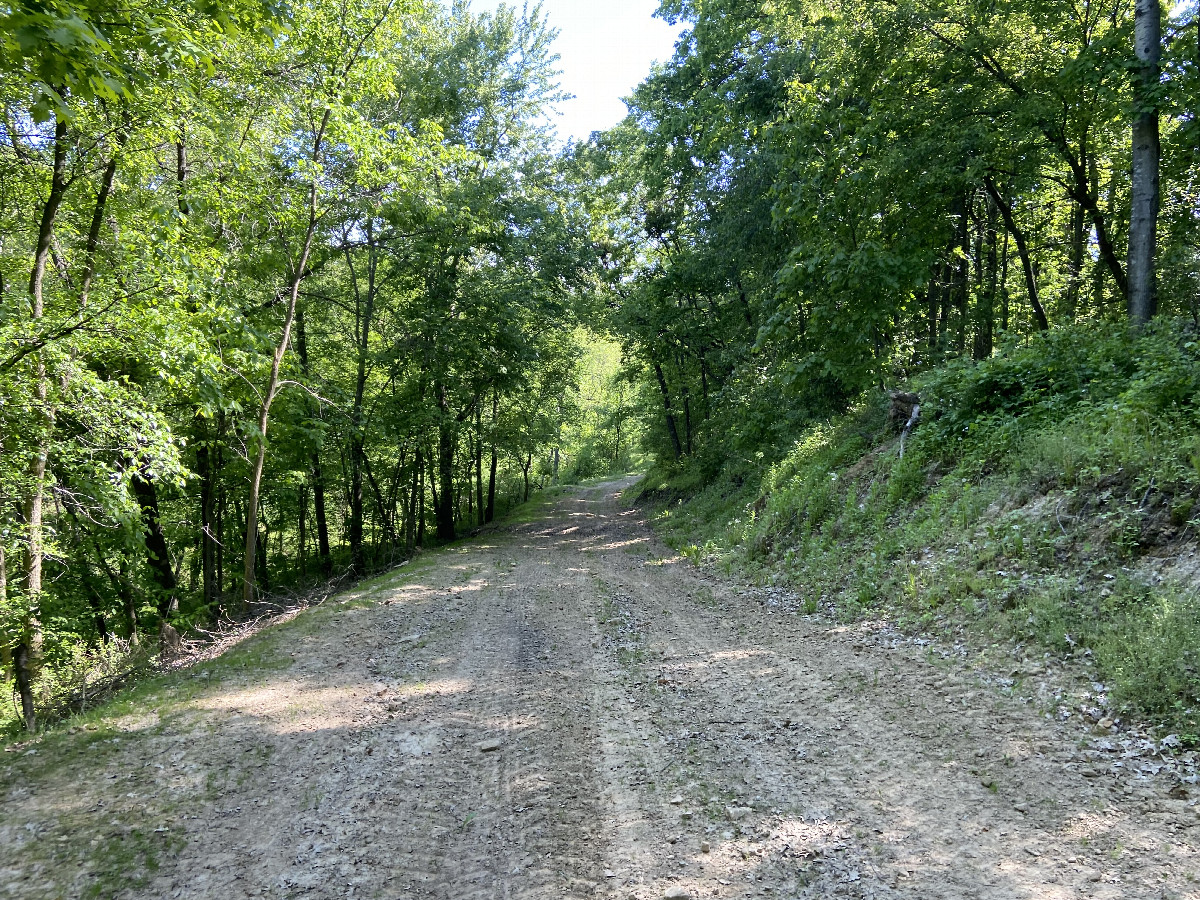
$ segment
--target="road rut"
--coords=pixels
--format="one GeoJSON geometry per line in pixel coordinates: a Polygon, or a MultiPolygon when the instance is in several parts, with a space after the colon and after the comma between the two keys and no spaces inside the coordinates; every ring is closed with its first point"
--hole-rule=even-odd
{"type": "Polygon", "coordinates": [[[909,647],[875,647],[820,620],[769,609],[738,585],[699,571],[654,540],[640,513],[618,502],[626,481],[569,491],[532,519],[439,552],[279,631],[289,650],[286,664],[238,672],[186,699],[180,713],[126,717],[117,747],[42,784],[22,784],[11,765],[0,830],[0,896],[77,896],[94,881],[107,847],[135,832],[162,836],[156,871],[115,891],[118,896],[145,898],[659,898],[664,897],[1035,898],[1200,897],[1196,802],[1150,779],[1132,792],[1079,766],[1071,734],[1030,708],[909,647]],[[31,868],[22,848],[60,832],[72,839],[95,832],[91,861],[31,868]]]}

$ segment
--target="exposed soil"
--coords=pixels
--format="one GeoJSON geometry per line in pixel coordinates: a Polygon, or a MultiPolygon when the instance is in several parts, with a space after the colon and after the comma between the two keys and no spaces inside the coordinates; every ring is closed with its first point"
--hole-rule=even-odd
{"type": "Polygon", "coordinates": [[[238,671],[188,697],[167,717],[151,709],[122,721],[123,734],[46,773],[24,749],[0,759],[0,896],[31,898],[82,896],[111,861],[138,839],[129,867],[153,859],[158,869],[127,878],[117,896],[155,898],[661,898],[665,897],[1058,898],[1200,897],[1200,814],[1186,790],[1161,778],[1118,778],[1081,755],[1082,726],[1047,721],[1040,711],[980,682],[957,662],[940,662],[915,647],[883,645],[753,600],[744,589],[701,572],[653,540],[639,512],[623,509],[617,498],[626,481],[571,492],[539,519],[466,542],[280,629],[275,638],[293,660],[238,671]],[[46,848],[91,846],[83,857],[46,848]]]}

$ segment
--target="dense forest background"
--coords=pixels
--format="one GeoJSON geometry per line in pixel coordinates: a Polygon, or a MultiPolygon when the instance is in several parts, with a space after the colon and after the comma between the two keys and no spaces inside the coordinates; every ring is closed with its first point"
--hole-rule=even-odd
{"type": "Polygon", "coordinates": [[[476,16],[466,3],[378,0],[156,4],[139,0],[15,0],[0,5],[0,659],[27,727],[82,683],[185,633],[260,614],[280,597],[396,565],[425,545],[486,525],[541,484],[653,464],[652,483],[692,493],[707,485],[756,525],[730,521],[722,540],[782,554],[779,532],[822,533],[832,509],[869,508],[887,516],[925,496],[955,465],[986,473],[1046,422],[1084,455],[1046,463],[1057,484],[1121,472],[1126,493],[1153,495],[1186,527],[1197,486],[1200,286],[1200,11],[1141,0],[664,1],[660,14],[687,26],[675,55],[635,90],[625,122],[572,148],[555,140],[553,32],[536,8],[476,16]],[[898,408],[915,434],[880,487],[888,502],[811,487],[837,466],[824,453],[868,450],[865,434],[898,408]]]}
{"type": "Polygon", "coordinates": [[[950,359],[988,360],[1006,342],[1071,324],[1196,317],[1200,311],[1198,186],[1200,28],[1193,3],[1169,10],[1133,2],[665,3],[663,12],[693,23],[674,60],[637,89],[629,120],[597,141],[595,176],[629,217],[614,241],[631,251],[630,272],[608,322],[663,397],[658,440],[672,456],[700,456],[711,471],[766,447],[777,447],[815,414],[845,409],[872,387],[895,385],[950,359]],[[1135,53],[1135,18],[1154,23],[1150,53],[1135,53]]]}
{"type": "MultiPolygon", "coordinates": [[[[27,722],[70,680],[152,637],[260,614],[279,596],[397,564],[423,545],[482,525],[556,473],[563,442],[594,432],[615,363],[581,328],[595,279],[590,221],[575,195],[569,158],[553,143],[545,112],[557,95],[548,28],[537,12],[474,16],[466,7],[397,0],[283,4],[76,2],[3,5],[0,170],[0,655],[5,672],[15,677],[27,722]]],[[[608,470],[629,450],[625,440],[589,444],[592,466],[608,470]]]]}

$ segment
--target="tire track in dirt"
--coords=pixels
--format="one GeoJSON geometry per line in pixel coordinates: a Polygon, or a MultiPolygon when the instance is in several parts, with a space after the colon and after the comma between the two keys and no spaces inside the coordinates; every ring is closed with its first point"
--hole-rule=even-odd
{"type": "Polygon", "coordinates": [[[916,650],[874,648],[822,621],[766,609],[734,584],[705,575],[655,542],[638,513],[620,507],[620,482],[567,493],[536,521],[481,536],[367,586],[280,632],[292,664],[227,676],[160,721],[155,711],[122,723],[121,743],[86,764],[65,766],[27,792],[1,793],[0,897],[80,897],[94,880],[97,859],[54,867],[35,862],[30,847],[54,846],[56,829],[105,853],[136,820],[169,834],[156,871],[116,892],[128,898],[461,898],[497,900],[603,897],[644,900],[666,897],[1037,898],[1197,897],[1196,807],[1148,779],[1131,798],[1075,770],[1071,731],[973,681],[966,671],[928,662],[916,650]]]}

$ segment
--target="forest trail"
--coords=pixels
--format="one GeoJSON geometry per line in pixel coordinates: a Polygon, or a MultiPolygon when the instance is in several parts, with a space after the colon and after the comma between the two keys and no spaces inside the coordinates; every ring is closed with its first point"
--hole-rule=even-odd
{"type": "Polygon", "coordinates": [[[93,873],[126,865],[118,896],[154,898],[621,898],[706,897],[1107,898],[1199,896],[1196,807],[1152,780],[1132,792],[1079,764],[1070,731],[912,647],[882,648],[815,620],[772,610],[735,585],[705,575],[655,542],[640,514],[619,505],[625,481],[574,490],[543,506],[536,518],[431,555],[271,634],[272,645],[287,651],[210,679],[206,668],[184,677],[196,689],[116,723],[121,735],[85,746],[38,781],[27,768],[38,758],[8,755],[0,822],[0,897],[80,896],[93,873]],[[158,864],[139,884],[130,869],[150,851],[158,864]],[[72,859],[66,843],[91,846],[91,857],[72,859]]]}

